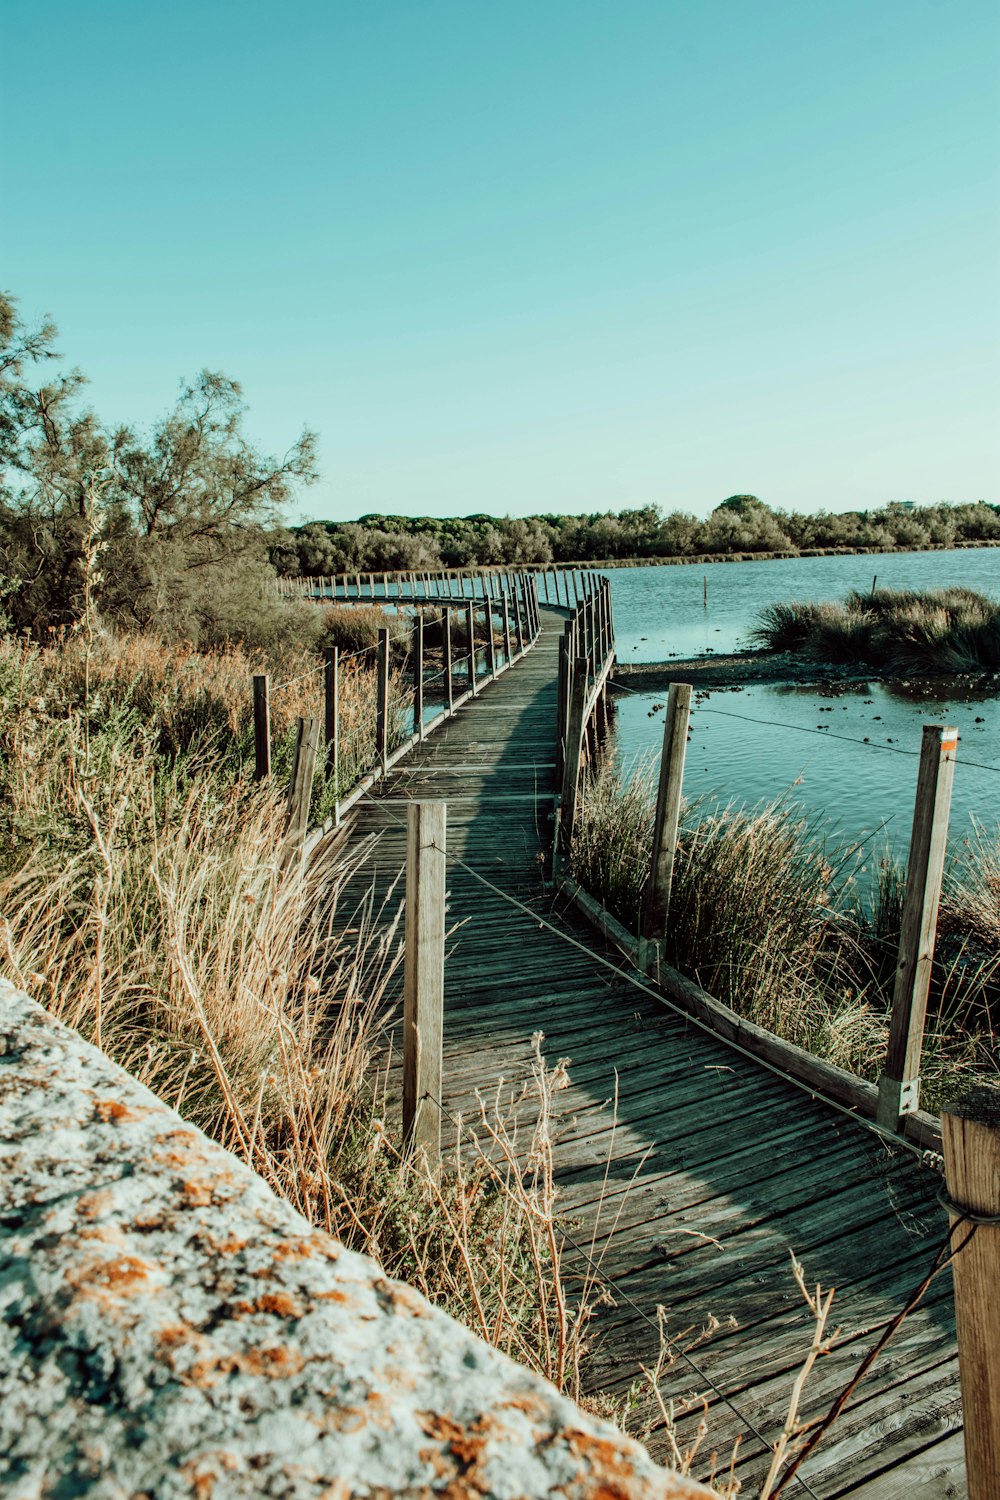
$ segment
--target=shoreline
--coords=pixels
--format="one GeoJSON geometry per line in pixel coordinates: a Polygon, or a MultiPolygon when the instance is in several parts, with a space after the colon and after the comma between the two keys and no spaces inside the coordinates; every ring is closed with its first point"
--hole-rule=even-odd
{"type": "Polygon", "coordinates": [[[922,682],[967,682],[971,680],[996,685],[1000,682],[1000,673],[980,673],[922,672],[917,675],[904,677],[853,664],[825,663],[804,659],[794,653],[749,650],[648,663],[619,664],[610,682],[611,690],[638,692],[664,692],[671,682],[687,683],[697,688],[735,688],[759,684],[789,685],[822,688],[839,684],[875,682],[899,682],[911,687],[922,682]]]}
{"type": "Polygon", "coordinates": [[[863,546],[806,548],[790,551],[764,551],[654,556],[612,559],[601,559],[549,562],[527,562],[515,565],[501,564],[481,565],[484,571],[499,567],[515,566],[535,571],[639,568],[661,566],[688,566],[750,562],[762,562],[844,556],[900,556],[955,551],[994,550],[1000,548],[1000,539],[969,542],[957,541],[946,544],[931,544],[921,547],[883,547],[863,546]]]}

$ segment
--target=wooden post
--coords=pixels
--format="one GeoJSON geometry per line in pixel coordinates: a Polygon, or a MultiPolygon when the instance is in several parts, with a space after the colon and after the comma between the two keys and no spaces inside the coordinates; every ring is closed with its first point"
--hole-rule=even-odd
{"type": "Polygon", "coordinates": [[[335,822],[339,822],[339,797],[337,787],[339,771],[339,649],[331,646],[325,653],[324,689],[326,761],[327,775],[333,779],[335,790],[335,822]]]}
{"type": "Polygon", "coordinates": [[[387,768],[389,703],[389,631],[387,627],[378,630],[377,663],[376,749],[376,755],[384,774],[387,768]]]}
{"type": "Polygon", "coordinates": [[[418,610],[414,625],[413,644],[414,670],[413,732],[423,740],[423,717],[424,695],[423,689],[424,661],[424,620],[422,612],[418,610]]]}
{"type": "Polygon", "coordinates": [[[440,1160],[444,961],[446,892],[446,803],[442,801],[410,801],[407,811],[407,844],[405,926],[403,1099],[403,1129],[406,1148],[425,1151],[432,1166],[440,1160]]]}
{"type": "Polygon", "coordinates": [[[523,654],[525,647],[525,632],[522,624],[521,603],[517,587],[515,582],[513,593],[514,618],[519,654],[523,654]]]}
{"type": "Polygon", "coordinates": [[[958,1252],[952,1266],[964,1429],[965,1458],[969,1500],[995,1500],[1000,1469],[1000,1300],[997,1296],[1000,1274],[1000,1096],[994,1087],[972,1087],[941,1113],[942,1138],[953,1247],[958,1252]],[[960,1222],[962,1214],[995,1220],[992,1224],[976,1223],[974,1217],[960,1222]]]}
{"type": "Polygon", "coordinates": [[[319,748],[320,722],[318,716],[298,719],[298,731],[287,800],[287,812],[283,860],[299,852],[306,837],[316,757],[319,748]]]}
{"type": "Polygon", "coordinates": [[[567,632],[564,632],[559,642],[558,669],[556,762],[555,786],[561,789],[564,773],[564,756],[568,723],[570,683],[570,675],[567,632]]]}
{"type": "Polygon", "coordinates": [[[492,593],[486,602],[485,609],[486,635],[486,670],[491,680],[495,680],[497,673],[496,652],[494,636],[492,593]]]}
{"type": "Polygon", "coordinates": [[[509,603],[508,597],[505,592],[502,596],[502,610],[504,645],[504,664],[505,668],[510,665],[512,652],[511,645],[511,637],[509,603]]]}
{"type": "Polygon", "coordinates": [[[266,674],[253,676],[253,706],[255,762],[255,780],[260,781],[270,775],[270,728],[269,705],[269,676],[266,674]]]}
{"type": "Polygon", "coordinates": [[[447,693],[448,709],[449,713],[453,712],[454,703],[451,626],[451,609],[446,605],[443,611],[442,631],[443,669],[447,693]]]}
{"type": "Polygon", "coordinates": [[[689,684],[671,683],[669,689],[660,765],[652,850],[645,895],[643,927],[646,938],[665,937],[677,839],[692,688],[689,684]]]}
{"type": "Polygon", "coordinates": [[[891,1014],[888,1053],[884,1072],[879,1081],[877,1121],[884,1128],[897,1131],[902,1117],[919,1109],[919,1072],[943,872],[958,731],[950,726],[924,725],[923,730],[891,1014]]]}
{"type": "Polygon", "coordinates": [[[473,694],[477,693],[475,650],[475,604],[470,600],[466,606],[466,616],[469,652],[468,659],[468,685],[473,694]]]}
{"type": "Polygon", "coordinates": [[[568,855],[571,845],[574,826],[579,786],[579,775],[583,753],[585,730],[584,714],[588,687],[587,663],[585,658],[579,657],[572,661],[570,704],[563,760],[563,770],[559,818],[559,844],[562,854],[568,855]]]}

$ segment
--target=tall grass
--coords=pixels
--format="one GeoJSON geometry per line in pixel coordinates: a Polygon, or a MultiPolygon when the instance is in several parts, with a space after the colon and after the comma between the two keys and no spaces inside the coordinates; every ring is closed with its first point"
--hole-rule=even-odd
{"type": "MultiPolygon", "coordinates": [[[[528,1088],[484,1100],[441,1173],[402,1152],[389,1067],[401,952],[397,890],[376,910],[371,894],[348,904],[345,892],[366,849],[351,857],[336,837],[326,840],[308,865],[279,861],[286,812],[281,782],[257,785],[232,741],[242,733],[251,660],[236,651],[206,657],[108,637],[96,645],[86,702],[75,640],[43,649],[0,642],[0,801],[6,836],[0,843],[0,966],[24,989],[131,1071],[167,1103],[241,1157],[311,1221],[365,1251],[510,1354],[579,1397],[593,1310],[603,1293],[595,1277],[566,1279],[558,1231],[551,1119],[554,1095],[568,1082],[565,1064],[546,1065],[538,1038],[528,1088]]],[[[309,706],[302,684],[289,684],[276,708],[290,720],[309,706]]]]}
{"type": "Polygon", "coordinates": [[[1000,670],[1000,603],[971,590],[960,587],[929,591],[875,589],[867,595],[853,590],[842,604],[791,601],[772,604],[761,611],[753,634],[756,642],[766,650],[799,652],[816,660],[858,664],[901,676],[924,672],[968,673],[1000,670]]]}
{"type": "MultiPolygon", "coordinates": [[[[780,802],[752,812],[732,807],[710,812],[697,803],[686,807],[680,832],[665,949],[666,960],[745,1017],[865,1078],[876,1080],[884,1064],[904,886],[903,870],[886,856],[869,903],[859,902],[849,866],[833,864],[825,840],[780,802]]],[[[1000,1078],[1000,839],[980,831],[951,862],[942,908],[922,1071],[924,1102],[931,1107],[971,1073],[1000,1078]]],[[[638,933],[652,841],[654,785],[647,767],[628,779],[606,766],[585,788],[571,858],[573,875],[631,930],[638,933]]]]}

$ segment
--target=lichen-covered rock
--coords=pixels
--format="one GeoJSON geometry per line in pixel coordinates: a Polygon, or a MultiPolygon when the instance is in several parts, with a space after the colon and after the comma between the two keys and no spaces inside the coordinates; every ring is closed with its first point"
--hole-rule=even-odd
{"type": "Polygon", "coordinates": [[[313,1229],[241,1163],[193,1129],[95,1049],[0,979],[0,1490],[12,1500],[86,1495],[108,1500],[215,1500],[258,1495],[346,1500],[351,1496],[564,1497],[568,1500],[708,1496],[709,1491],[655,1467],[644,1450],[484,1344],[405,1286],[386,1279],[375,1264],[313,1229]]]}

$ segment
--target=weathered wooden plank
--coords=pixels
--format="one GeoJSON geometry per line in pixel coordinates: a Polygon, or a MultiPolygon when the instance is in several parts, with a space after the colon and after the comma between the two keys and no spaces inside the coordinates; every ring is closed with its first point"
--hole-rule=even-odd
{"type": "MultiPolygon", "coordinates": [[[[621,1244],[611,1239],[604,1258],[626,1294],[652,1313],[657,1301],[669,1302],[677,1328],[700,1322],[708,1310],[735,1314],[742,1326],[697,1352],[714,1379],[736,1390],[763,1431],[779,1428],[803,1323],[788,1270],[788,1248],[802,1255],[809,1273],[838,1284],[838,1315],[850,1321],[851,1344],[823,1370],[816,1395],[826,1394],[916,1279],[942,1221],[932,1203],[936,1184],[905,1159],[873,1157],[869,1133],[666,1009],[628,980],[628,964],[569,911],[555,911],[540,882],[538,859],[549,842],[560,637],[565,614],[542,606],[539,643],[397,767],[386,804],[366,803],[356,833],[378,832],[379,843],[350,889],[360,895],[370,877],[384,895],[406,858],[402,821],[411,797],[447,798],[451,850],[529,908],[519,911],[454,863],[448,869],[444,1102],[469,1113],[477,1086],[490,1089],[500,1073],[514,1080],[528,1076],[532,1030],[542,1029],[549,1060],[569,1056],[571,1085],[559,1098],[555,1125],[564,1210],[578,1220],[573,1237],[605,1253],[611,1221],[620,1208],[621,1244]],[[620,1074],[618,1125],[606,1103],[614,1092],[616,1063],[620,1074]],[[617,974],[595,962],[594,949],[612,958],[617,974]]],[[[953,1352],[944,1283],[869,1389],[866,1422],[873,1429],[906,1389],[907,1354],[920,1374],[936,1361],[943,1371],[953,1352]]],[[[599,1316],[604,1349],[590,1368],[595,1379],[620,1390],[636,1375],[637,1360],[655,1357],[655,1330],[621,1297],[599,1316]]],[[[864,1455],[876,1466],[881,1452],[906,1466],[924,1438],[900,1435],[890,1422],[864,1455]]],[[[720,1432],[736,1431],[738,1419],[713,1396],[720,1432]]],[[[522,595],[519,624],[531,628],[534,612],[522,595]]],[[[747,1461],[756,1463],[764,1451],[748,1442],[747,1461]]],[[[397,1063],[389,1093],[396,1098],[401,1080],[397,1063]]]]}

